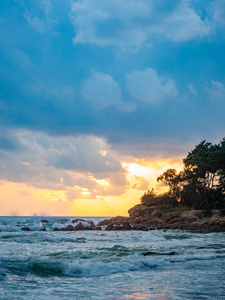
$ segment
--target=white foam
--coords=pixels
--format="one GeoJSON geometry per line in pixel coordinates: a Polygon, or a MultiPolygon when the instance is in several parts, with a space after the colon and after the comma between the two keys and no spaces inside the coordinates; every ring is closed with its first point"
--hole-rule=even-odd
{"type": "Polygon", "coordinates": [[[162,258],[148,257],[143,257],[137,254],[129,256],[114,260],[106,259],[99,261],[84,261],[80,262],[72,263],[65,262],[62,267],[62,271],[65,276],[80,277],[90,277],[103,276],[112,274],[117,273],[147,269],[170,264],[170,262],[162,258]]]}

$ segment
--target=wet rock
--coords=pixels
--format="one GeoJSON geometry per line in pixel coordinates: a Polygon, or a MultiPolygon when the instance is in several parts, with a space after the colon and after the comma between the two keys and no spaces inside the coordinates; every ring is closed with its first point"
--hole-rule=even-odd
{"type": "Polygon", "coordinates": [[[73,224],[76,223],[80,222],[79,223],[81,222],[86,223],[90,226],[88,227],[93,227],[91,228],[95,227],[95,225],[93,221],[82,219],[76,219],[72,221],[73,224]]]}
{"type": "Polygon", "coordinates": [[[74,229],[75,231],[84,230],[84,227],[82,223],[80,221],[75,227],[74,229]]]}
{"type": "Polygon", "coordinates": [[[84,226],[83,230],[90,231],[91,230],[95,230],[95,226],[93,227],[88,226],[84,226]]]}
{"type": "Polygon", "coordinates": [[[106,219],[102,221],[101,221],[96,225],[98,226],[106,226],[110,224],[111,220],[112,219],[106,219]]]}
{"type": "Polygon", "coordinates": [[[31,231],[30,228],[26,227],[22,227],[21,230],[24,231],[31,231]]]}
{"type": "Polygon", "coordinates": [[[121,230],[131,230],[132,227],[131,226],[129,223],[126,223],[121,226],[121,230]]]}
{"type": "Polygon", "coordinates": [[[225,248],[225,244],[210,244],[212,245],[208,245],[196,248],[197,249],[224,249],[225,248]]]}
{"type": "Polygon", "coordinates": [[[114,230],[114,225],[110,224],[106,227],[105,231],[106,230],[114,230]]]}
{"type": "Polygon", "coordinates": [[[97,226],[96,225],[95,230],[101,231],[103,229],[99,226],[97,226]]]}
{"type": "Polygon", "coordinates": [[[50,223],[48,221],[44,219],[45,220],[41,220],[41,223],[50,223]]]}
{"type": "Polygon", "coordinates": [[[162,255],[160,256],[165,255],[175,255],[176,253],[175,252],[163,253],[158,253],[149,251],[141,254],[145,256],[156,255],[162,255]]]}
{"type": "Polygon", "coordinates": [[[47,229],[43,228],[38,231],[47,231],[45,230],[47,229]]]}
{"type": "Polygon", "coordinates": [[[65,228],[63,228],[63,231],[73,231],[76,229],[71,225],[69,225],[65,228]]]}

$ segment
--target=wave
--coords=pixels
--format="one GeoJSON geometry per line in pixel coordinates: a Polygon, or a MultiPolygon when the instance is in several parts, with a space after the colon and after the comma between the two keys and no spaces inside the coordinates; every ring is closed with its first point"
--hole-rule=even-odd
{"type": "Polygon", "coordinates": [[[71,261],[60,259],[49,259],[43,260],[41,259],[31,258],[27,261],[2,261],[3,270],[15,274],[25,276],[29,274],[33,274],[39,276],[53,276],[76,277],[92,277],[107,276],[111,274],[126,272],[131,271],[146,270],[160,266],[165,266],[171,263],[165,259],[152,257],[145,258],[140,255],[136,254],[127,257],[119,258],[106,258],[97,260],[89,259],[88,261],[82,260],[71,261]]]}

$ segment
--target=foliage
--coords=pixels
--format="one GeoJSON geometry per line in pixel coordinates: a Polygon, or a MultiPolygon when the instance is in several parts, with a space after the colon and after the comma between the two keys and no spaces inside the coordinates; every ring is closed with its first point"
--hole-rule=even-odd
{"type": "Polygon", "coordinates": [[[153,189],[144,194],[141,198],[141,203],[150,206],[170,205],[174,207],[181,205],[195,209],[203,209],[208,212],[212,209],[225,209],[225,137],[218,145],[214,145],[208,142],[203,141],[196,146],[192,151],[188,153],[187,157],[183,159],[184,165],[184,169],[179,173],[174,169],[169,169],[156,179],[157,181],[163,183],[169,187],[169,192],[161,195],[156,194],[153,189]]]}
{"type": "Polygon", "coordinates": [[[141,202],[143,205],[150,206],[157,206],[162,204],[166,204],[174,206],[176,206],[177,202],[175,198],[170,196],[168,193],[157,195],[154,190],[153,188],[152,190],[145,193],[144,194],[141,198],[141,202]]]}

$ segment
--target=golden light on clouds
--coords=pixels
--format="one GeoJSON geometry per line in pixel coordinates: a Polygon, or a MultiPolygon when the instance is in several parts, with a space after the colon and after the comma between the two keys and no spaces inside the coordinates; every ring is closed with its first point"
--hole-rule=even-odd
{"type": "Polygon", "coordinates": [[[4,181],[0,182],[1,195],[0,198],[0,215],[30,215],[37,214],[75,216],[105,216],[128,215],[127,211],[133,206],[140,203],[140,198],[146,190],[153,188],[159,193],[167,191],[167,187],[157,183],[157,177],[169,168],[173,168],[179,171],[183,169],[182,160],[177,160],[159,160],[155,161],[135,160],[132,162],[123,162],[122,165],[126,173],[127,184],[123,194],[115,195],[106,194],[112,188],[108,179],[97,179],[89,173],[88,177],[97,184],[97,187],[91,191],[88,187],[86,188],[77,185],[69,187],[65,190],[53,190],[37,188],[31,186],[24,183],[15,183],[4,181]]]}

